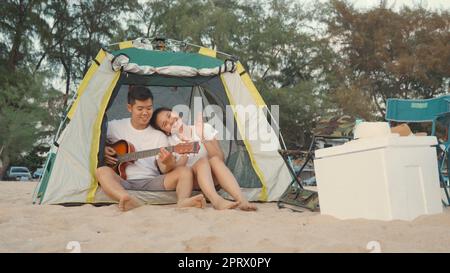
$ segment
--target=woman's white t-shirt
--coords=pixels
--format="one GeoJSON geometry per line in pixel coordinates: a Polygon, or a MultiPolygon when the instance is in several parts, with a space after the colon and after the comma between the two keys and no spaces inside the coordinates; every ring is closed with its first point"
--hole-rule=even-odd
{"type": "MultiPolygon", "coordinates": [[[[169,145],[167,136],[159,130],[157,130],[150,126],[141,130],[136,129],[132,126],[130,117],[119,120],[113,120],[108,122],[107,137],[108,141],[112,143],[116,142],[119,140],[125,140],[134,145],[136,151],[140,151],[165,147],[169,145]]],[[[126,170],[127,180],[154,178],[160,174],[155,162],[156,156],[140,159],[127,166],[126,170]]]]}
{"type": "MultiPolygon", "coordinates": [[[[207,157],[207,151],[203,143],[202,145],[200,137],[197,134],[194,126],[192,125],[190,126],[186,126],[191,129],[193,135],[192,137],[192,141],[198,141],[200,144],[200,148],[198,153],[196,154],[189,154],[188,157],[187,166],[191,166],[194,165],[197,160],[203,157],[207,157]]],[[[205,123],[203,128],[203,132],[205,140],[212,140],[217,137],[218,132],[214,127],[209,124],[205,123]]],[[[169,144],[172,146],[172,145],[176,145],[183,142],[177,135],[173,134],[172,135],[168,137],[169,144]]]]}

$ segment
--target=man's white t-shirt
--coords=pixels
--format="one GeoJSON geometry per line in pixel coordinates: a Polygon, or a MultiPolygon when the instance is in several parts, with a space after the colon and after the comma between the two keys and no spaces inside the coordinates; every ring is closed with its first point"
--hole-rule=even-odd
{"type": "MultiPolygon", "coordinates": [[[[141,130],[136,129],[132,126],[130,117],[119,120],[113,120],[108,122],[107,137],[109,142],[113,143],[119,140],[125,140],[134,145],[136,151],[140,151],[159,148],[168,146],[168,139],[166,135],[150,126],[141,130]]],[[[160,173],[155,162],[156,156],[137,160],[132,164],[128,165],[126,169],[127,180],[142,179],[146,179],[155,177],[161,174],[160,173]]]]}
{"type": "MultiPolygon", "coordinates": [[[[200,147],[199,152],[196,154],[189,154],[188,157],[187,166],[191,166],[195,164],[197,160],[203,157],[207,157],[207,151],[203,144],[199,141],[201,141],[200,137],[197,134],[194,126],[188,126],[191,130],[193,135],[192,137],[192,141],[196,141],[200,142],[200,147]]],[[[214,127],[209,124],[205,123],[204,124],[203,129],[203,133],[205,140],[212,140],[217,137],[218,132],[214,127]]],[[[176,145],[183,142],[177,135],[173,134],[169,137],[169,143],[171,146],[176,145]]]]}

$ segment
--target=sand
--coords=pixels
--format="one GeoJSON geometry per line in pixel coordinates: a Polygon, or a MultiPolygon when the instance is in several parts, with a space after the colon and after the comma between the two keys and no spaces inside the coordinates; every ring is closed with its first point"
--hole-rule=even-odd
{"type": "Polygon", "coordinates": [[[450,211],[447,207],[442,214],[422,216],[412,221],[403,221],[339,220],[330,216],[324,216],[317,212],[294,212],[288,209],[278,209],[276,203],[257,203],[258,212],[245,212],[237,210],[216,211],[210,205],[205,209],[178,209],[174,205],[156,206],[144,206],[128,212],[120,212],[116,205],[97,207],[89,205],[74,207],[67,207],[52,205],[32,205],[31,200],[36,182],[0,182],[0,252],[69,252],[73,251],[90,252],[370,252],[374,251],[389,252],[450,252],[450,211]]]}

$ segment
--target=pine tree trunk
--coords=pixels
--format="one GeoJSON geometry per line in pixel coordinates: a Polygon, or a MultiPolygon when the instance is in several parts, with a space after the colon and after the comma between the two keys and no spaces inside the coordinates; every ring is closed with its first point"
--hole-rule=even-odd
{"type": "Polygon", "coordinates": [[[1,155],[2,165],[0,168],[0,180],[3,180],[4,177],[8,168],[10,163],[10,159],[5,150],[4,149],[1,155]]]}
{"type": "Polygon", "coordinates": [[[22,42],[24,31],[24,26],[26,10],[26,5],[22,2],[24,1],[20,1],[20,5],[18,17],[19,18],[18,23],[16,27],[13,39],[12,38],[13,42],[11,49],[9,53],[7,64],[8,69],[14,72],[21,58],[20,49],[22,42]]]}
{"type": "Polygon", "coordinates": [[[68,68],[70,70],[66,71],[66,88],[64,98],[64,110],[67,106],[69,97],[70,87],[70,72],[71,74],[70,68],[70,64],[68,68]]]}

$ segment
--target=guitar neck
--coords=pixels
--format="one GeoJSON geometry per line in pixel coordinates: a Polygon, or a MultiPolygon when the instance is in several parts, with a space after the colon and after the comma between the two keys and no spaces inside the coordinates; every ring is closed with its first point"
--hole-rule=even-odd
{"type": "MultiPolygon", "coordinates": [[[[155,156],[160,152],[160,148],[155,148],[157,149],[153,149],[129,153],[122,155],[118,156],[118,162],[120,163],[124,162],[133,161],[144,158],[155,156]]],[[[166,150],[170,152],[174,151],[173,150],[173,146],[168,146],[170,147],[165,147],[166,150]]]]}

